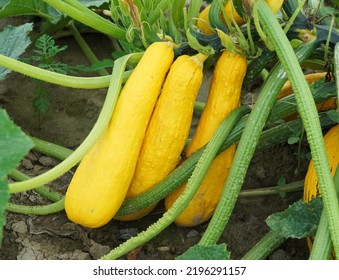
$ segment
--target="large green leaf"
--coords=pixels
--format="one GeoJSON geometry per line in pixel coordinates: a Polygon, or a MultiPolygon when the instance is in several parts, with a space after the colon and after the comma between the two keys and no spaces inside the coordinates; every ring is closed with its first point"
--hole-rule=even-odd
{"type": "Polygon", "coordinates": [[[230,253],[228,252],[225,244],[211,245],[207,246],[198,244],[190,248],[184,253],[176,258],[176,260],[229,260],[230,258],[230,253]]]}
{"type": "MultiPolygon", "coordinates": [[[[11,58],[16,59],[24,52],[31,42],[28,34],[32,29],[32,23],[27,23],[17,27],[7,26],[4,30],[0,32],[0,54],[11,58]]],[[[11,70],[0,66],[0,80],[3,80],[5,77],[11,70]]]]}
{"type": "Polygon", "coordinates": [[[48,19],[51,21],[56,21],[60,19],[61,13],[56,12],[56,10],[48,5],[44,1],[38,0],[0,0],[0,18],[3,18],[11,16],[30,15],[38,16],[44,18],[48,19]]]}
{"type": "Polygon", "coordinates": [[[28,136],[23,133],[20,128],[15,125],[9,118],[5,110],[0,109],[0,176],[0,245],[3,235],[3,227],[5,223],[5,219],[4,212],[6,208],[9,198],[8,185],[6,175],[18,165],[20,161],[27,153],[33,146],[33,143],[28,136]]]}
{"type": "Polygon", "coordinates": [[[300,200],[289,206],[289,208],[282,212],[276,213],[269,216],[266,220],[266,222],[271,229],[277,232],[281,235],[286,238],[302,238],[314,235],[318,225],[320,218],[323,205],[321,198],[314,198],[311,202],[307,203],[300,200]]]}

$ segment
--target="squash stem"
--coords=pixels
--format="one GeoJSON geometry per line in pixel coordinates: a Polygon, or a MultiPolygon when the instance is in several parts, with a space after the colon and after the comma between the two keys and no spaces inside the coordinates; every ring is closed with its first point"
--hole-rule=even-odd
{"type": "Polygon", "coordinates": [[[77,149],[67,158],[55,167],[44,173],[31,179],[22,182],[18,182],[9,184],[9,193],[15,193],[30,190],[45,184],[59,177],[76,165],[91,148],[102,133],[106,128],[113,112],[120,90],[122,83],[124,70],[130,57],[137,56],[140,58],[143,54],[137,53],[124,56],[116,60],[109,88],[104,104],[97,121],[89,134],[77,149]]]}
{"type": "Polygon", "coordinates": [[[126,35],[125,29],[124,30],[113,23],[103,18],[86,7],[78,1],[74,0],[61,1],[57,0],[42,0],[51,6],[65,14],[69,15],[72,18],[92,28],[110,36],[120,39],[124,40],[126,35]]]}
{"type": "Polygon", "coordinates": [[[249,251],[243,256],[242,260],[263,260],[265,259],[276,249],[287,239],[283,237],[278,233],[272,230],[271,230],[249,251]]]}
{"type": "Polygon", "coordinates": [[[34,206],[20,205],[12,203],[8,203],[6,208],[6,212],[7,211],[24,214],[29,215],[47,215],[62,211],[64,208],[64,199],[59,200],[59,201],[52,203],[48,205],[34,206]]]}
{"type": "MultiPolygon", "coordinates": [[[[206,230],[199,243],[202,245],[213,245],[218,241],[227,223],[235,205],[239,193],[246,175],[246,173],[259,141],[262,130],[269,115],[278,94],[283,85],[287,79],[287,75],[281,63],[278,63],[273,69],[260,90],[258,98],[248,118],[240,140],[225,184],[224,189],[214,214],[206,230]]],[[[315,41],[299,47],[296,52],[300,62],[309,56],[318,45],[315,41]]]]}
{"type": "Polygon", "coordinates": [[[259,0],[255,3],[258,7],[260,21],[268,37],[274,46],[280,61],[287,73],[295,94],[300,115],[304,125],[311,151],[312,157],[319,182],[319,187],[323,197],[324,205],[328,220],[331,237],[336,255],[339,256],[339,209],[338,200],[331,174],[321,128],[318,117],[317,110],[308,85],[298,61],[288,40],[265,0],[259,0]]]}
{"type": "MultiPolygon", "coordinates": [[[[63,195],[58,192],[54,191],[51,187],[47,186],[42,186],[35,188],[33,191],[43,196],[53,202],[55,202],[63,198],[63,195]]],[[[16,170],[12,170],[8,175],[13,179],[17,181],[22,181],[30,179],[30,177],[20,171],[15,169],[16,170]]]]}
{"type": "Polygon", "coordinates": [[[101,258],[103,259],[115,259],[123,255],[138,246],[148,241],[157,235],[172,223],[182,212],[188,205],[201,183],[220,147],[224,140],[241,117],[249,111],[249,107],[242,106],[234,111],[230,116],[225,119],[217,130],[201,156],[191,176],[183,193],[179,197],[168,211],[164,213],[162,217],[145,231],[123,243],[106,255],[101,258]]]}
{"type": "MultiPolygon", "coordinates": [[[[324,210],[323,210],[321,215],[320,220],[314,241],[312,247],[311,252],[309,258],[311,260],[328,260],[331,255],[332,245],[327,216],[324,210]]],[[[339,195],[339,169],[337,166],[333,179],[337,195],[339,195]]]]}
{"type": "MultiPolygon", "coordinates": [[[[105,88],[109,86],[111,75],[104,76],[98,77],[79,77],[66,75],[50,71],[25,63],[3,55],[0,55],[0,66],[13,70],[17,72],[36,79],[46,82],[67,87],[83,89],[92,89],[105,88]]],[[[127,79],[127,77],[124,78],[127,79]]]]}

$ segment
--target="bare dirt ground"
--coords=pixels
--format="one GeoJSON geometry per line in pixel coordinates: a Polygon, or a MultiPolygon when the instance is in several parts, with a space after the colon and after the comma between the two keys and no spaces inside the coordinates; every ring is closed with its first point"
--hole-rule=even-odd
{"type": "MultiPolygon", "coordinates": [[[[148,216],[138,221],[126,222],[112,221],[100,229],[86,229],[74,224],[68,220],[64,212],[46,216],[30,216],[6,212],[7,221],[4,232],[4,238],[0,253],[0,259],[97,259],[131,236],[137,234],[159,218],[164,211],[162,203],[148,216]]],[[[25,133],[73,149],[77,147],[90,131],[100,110],[106,90],[75,90],[53,85],[47,86],[51,102],[50,109],[43,115],[41,123],[32,105],[34,83],[31,79],[16,73],[11,73],[6,80],[0,82],[0,106],[5,108],[15,123],[21,127],[25,133]]],[[[298,192],[281,197],[279,195],[253,198],[240,198],[220,241],[226,243],[233,259],[239,259],[269,230],[264,220],[272,213],[286,209],[290,204],[303,196],[298,192]]],[[[247,175],[243,188],[250,189],[275,186],[280,178],[284,177],[287,183],[302,179],[305,174],[307,162],[302,162],[299,172],[295,172],[297,165],[297,146],[281,145],[256,154],[247,175]]],[[[194,228],[183,228],[172,225],[151,241],[122,258],[127,259],[173,259],[198,242],[207,226],[206,223],[194,228]]],[[[20,164],[20,169],[31,177],[40,174],[56,165],[59,161],[32,150],[20,164]]],[[[305,240],[288,240],[268,258],[270,259],[308,259],[308,251],[305,240]]],[[[60,46],[66,44],[70,47],[59,58],[64,62],[72,65],[88,63],[78,46],[68,36],[57,41],[60,46]]],[[[100,58],[110,56],[110,42],[104,38],[90,33],[86,38],[100,58]]],[[[48,202],[33,192],[29,191],[13,196],[11,201],[28,205],[36,205],[48,202]]],[[[49,185],[57,190],[65,191],[72,177],[72,170],[49,185]]],[[[201,98],[206,94],[206,87],[202,89],[201,98]]]]}

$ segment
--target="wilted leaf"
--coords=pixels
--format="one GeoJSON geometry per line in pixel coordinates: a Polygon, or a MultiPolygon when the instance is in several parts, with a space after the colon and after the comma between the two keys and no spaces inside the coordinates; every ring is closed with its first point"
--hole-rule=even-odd
{"type": "Polygon", "coordinates": [[[266,222],[271,229],[277,232],[286,238],[302,238],[313,235],[317,228],[320,218],[323,205],[321,198],[314,198],[311,202],[307,203],[300,200],[289,206],[289,208],[282,212],[276,213],[269,216],[266,220],[266,222]]]}
{"type": "Polygon", "coordinates": [[[176,258],[176,260],[229,260],[230,258],[230,253],[228,252],[225,244],[220,244],[216,245],[212,245],[208,246],[200,245],[196,245],[190,248],[184,253],[176,258]]]}

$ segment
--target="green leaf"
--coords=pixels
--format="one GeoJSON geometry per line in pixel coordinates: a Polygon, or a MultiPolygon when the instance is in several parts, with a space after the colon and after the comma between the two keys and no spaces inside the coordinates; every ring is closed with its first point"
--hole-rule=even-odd
{"type": "Polygon", "coordinates": [[[326,112],[327,116],[333,121],[337,123],[339,123],[339,112],[338,112],[335,110],[330,110],[326,112]]]}
{"type": "Polygon", "coordinates": [[[320,218],[323,205],[321,198],[314,198],[308,203],[300,200],[289,206],[289,208],[282,212],[276,213],[269,216],[266,220],[267,225],[273,230],[277,232],[286,238],[302,238],[312,236],[315,232],[317,228],[320,218]]]}
{"type": "Polygon", "coordinates": [[[38,0],[0,0],[0,18],[10,17],[11,16],[32,15],[40,17],[45,18],[55,23],[60,19],[62,15],[61,13],[45,3],[44,1],[38,0]]]}
{"type": "MultiPolygon", "coordinates": [[[[27,23],[17,27],[7,26],[4,30],[0,32],[0,54],[9,57],[16,59],[24,52],[31,42],[27,34],[32,30],[32,23],[27,23]]],[[[0,66],[0,80],[3,80],[5,77],[11,70],[0,66]]]]}
{"type": "Polygon", "coordinates": [[[3,237],[3,227],[5,223],[5,219],[4,212],[6,208],[9,198],[8,186],[6,178],[7,174],[18,165],[20,161],[27,153],[33,146],[33,143],[28,136],[23,133],[20,128],[15,125],[9,118],[4,109],[0,109],[0,132],[1,130],[0,139],[0,245],[3,237]]]}
{"type": "Polygon", "coordinates": [[[3,237],[3,227],[5,224],[5,219],[4,212],[6,208],[7,204],[8,201],[10,196],[8,190],[8,186],[7,182],[3,179],[0,179],[0,249],[3,237]]]}
{"type": "Polygon", "coordinates": [[[110,1],[108,0],[77,0],[80,2],[85,6],[88,7],[100,7],[102,4],[107,3],[110,1]]]}
{"type": "Polygon", "coordinates": [[[297,136],[293,136],[289,137],[287,141],[289,145],[291,145],[299,142],[300,138],[297,136]]]}
{"type": "Polygon", "coordinates": [[[230,258],[230,254],[227,250],[227,248],[226,244],[210,245],[209,246],[201,245],[198,244],[190,248],[184,253],[176,258],[176,260],[229,260],[230,258]]]}

